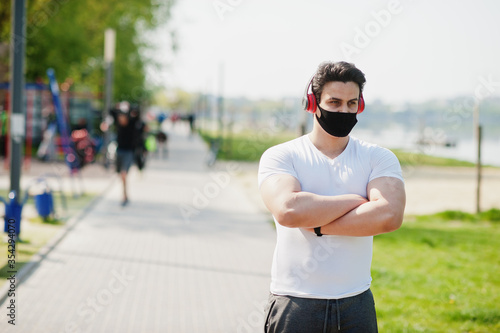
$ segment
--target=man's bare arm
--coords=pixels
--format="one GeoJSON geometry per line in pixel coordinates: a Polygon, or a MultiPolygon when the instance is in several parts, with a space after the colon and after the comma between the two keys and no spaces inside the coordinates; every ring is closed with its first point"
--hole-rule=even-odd
{"type": "Polygon", "coordinates": [[[327,225],[321,227],[322,234],[331,235],[360,236],[370,236],[390,232],[399,228],[402,224],[406,199],[404,187],[404,183],[399,179],[392,177],[381,177],[375,179],[368,184],[367,190],[369,201],[361,205],[327,225]]]}
{"type": "Polygon", "coordinates": [[[261,195],[266,206],[280,224],[287,227],[314,227],[326,225],[332,221],[337,219],[362,204],[368,201],[361,196],[354,194],[350,194],[335,196],[324,196],[302,191],[299,181],[294,177],[290,175],[281,174],[272,176],[265,180],[261,185],[260,189],[261,195]]]}

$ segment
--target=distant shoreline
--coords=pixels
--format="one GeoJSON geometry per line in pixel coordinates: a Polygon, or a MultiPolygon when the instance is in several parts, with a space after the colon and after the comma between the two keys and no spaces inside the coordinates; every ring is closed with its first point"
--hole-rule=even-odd
{"type": "MultiPolygon", "coordinates": [[[[471,138],[459,138],[447,139],[454,142],[454,146],[447,147],[443,145],[436,138],[436,143],[432,145],[432,139],[429,144],[419,146],[417,143],[419,135],[415,132],[389,131],[383,133],[377,134],[370,130],[361,129],[355,132],[355,128],[353,135],[368,142],[374,143],[387,148],[397,150],[404,150],[410,152],[418,152],[430,156],[455,159],[461,161],[476,163],[477,153],[477,143],[471,138]]],[[[500,139],[484,139],[482,143],[481,152],[481,161],[483,165],[488,165],[500,167],[500,139]]]]}

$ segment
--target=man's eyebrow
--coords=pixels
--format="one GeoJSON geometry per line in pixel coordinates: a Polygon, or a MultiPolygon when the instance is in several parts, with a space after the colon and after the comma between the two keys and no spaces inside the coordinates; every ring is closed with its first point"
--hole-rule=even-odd
{"type": "MultiPolygon", "coordinates": [[[[342,99],[340,98],[335,97],[331,97],[326,100],[331,101],[329,100],[337,101],[342,101],[342,99]]],[[[347,101],[349,102],[353,101],[357,101],[360,99],[358,98],[354,98],[347,101]]]]}

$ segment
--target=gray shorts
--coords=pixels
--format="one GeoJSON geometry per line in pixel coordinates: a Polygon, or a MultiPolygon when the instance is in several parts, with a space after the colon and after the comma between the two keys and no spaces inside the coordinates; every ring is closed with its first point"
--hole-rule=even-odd
{"type": "Polygon", "coordinates": [[[339,299],[319,299],[301,298],[289,296],[281,296],[270,294],[269,301],[265,313],[266,322],[265,323],[264,332],[269,333],[324,333],[328,332],[371,333],[378,332],[374,300],[371,290],[368,290],[356,296],[339,299]]]}
{"type": "Polygon", "coordinates": [[[122,150],[118,149],[117,151],[116,160],[116,170],[119,174],[122,171],[128,172],[129,168],[130,168],[133,162],[134,154],[133,150],[122,150]]]}

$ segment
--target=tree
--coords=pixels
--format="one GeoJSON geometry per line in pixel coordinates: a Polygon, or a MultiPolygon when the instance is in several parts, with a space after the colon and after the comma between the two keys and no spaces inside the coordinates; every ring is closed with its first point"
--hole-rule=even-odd
{"type": "MultiPolygon", "coordinates": [[[[26,81],[45,80],[47,68],[53,67],[60,82],[69,78],[75,83],[73,89],[87,89],[97,93],[102,92],[104,72],[103,66],[104,32],[106,28],[115,28],[117,37],[116,45],[117,49],[114,70],[114,100],[126,99],[136,103],[149,96],[145,86],[145,68],[149,61],[141,50],[149,47],[140,36],[145,32],[167,22],[170,17],[170,9],[173,4],[173,0],[128,0],[124,1],[114,0],[91,0],[81,1],[59,0],[29,0],[27,12],[26,45],[26,81]]],[[[8,57],[2,55],[2,46],[10,44],[10,1],[0,3],[0,81],[6,81],[5,65],[8,64],[8,57]]]]}
{"type": "Polygon", "coordinates": [[[199,94],[191,93],[181,89],[177,88],[178,89],[157,89],[152,95],[152,102],[156,105],[165,109],[177,112],[183,114],[187,114],[192,113],[195,109],[195,105],[196,101],[200,98],[199,94]]]}

